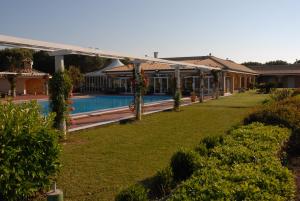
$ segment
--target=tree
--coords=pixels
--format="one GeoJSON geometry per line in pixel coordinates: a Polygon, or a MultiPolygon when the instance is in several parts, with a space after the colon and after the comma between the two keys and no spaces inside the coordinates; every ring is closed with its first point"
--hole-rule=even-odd
{"type": "Polygon", "coordinates": [[[296,64],[300,64],[300,60],[296,59],[297,60],[293,63],[296,64]]]}
{"type": "Polygon", "coordinates": [[[270,61],[265,63],[265,65],[287,65],[288,63],[288,62],[281,60],[277,60],[273,61],[270,61]]]}
{"type": "Polygon", "coordinates": [[[68,70],[66,71],[68,74],[72,82],[73,86],[73,90],[76,91],[80,88],[82,81],[83,83],[84,78],[83,74],[80,72],[80,68],[75,66],[69,66],[68,70]]]}
{"type": "Polygon", "coordinates": [[[53,56],[49,56],[48,52],[44,51],[38,51],[33,54],[33,68],[37,70],[41,71],[45,73],[53,74],[55,70],[55,58],[53,56]]]}
{"type": "Polygon", "coordinates": [[[241,64],[244,65],[248,67],[251,66],[259,66],[264,65],[262,63],[258,62],[248,61],[250,62],[245,62],[241,64]]]}
{"type": "Polygon", "coordinates": [[[81,72],[84,73],[85,73],[101,69],[103,68],[110,63],[110,59],[103,58],[99,57],[94,57],[82,55],[66,55],[65,58],[65,66],[75,66],[79,67],[81,72]]]}
{"type": "Polygon", "coordinates": [[[0,50],[0,71],[18,71],[23,65],[23,60],[27,58],[32,59],[34,51],[32,50],[17,48],[6,48],[2,50],[0,50]]]}

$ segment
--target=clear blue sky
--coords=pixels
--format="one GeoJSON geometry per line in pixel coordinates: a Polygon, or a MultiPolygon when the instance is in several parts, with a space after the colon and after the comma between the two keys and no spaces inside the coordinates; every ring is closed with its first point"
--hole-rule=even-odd
{"type": "Polygon", "coordinates": [[[219,57],[232,59],[238,62],[249,61],[259,61],[263,62],[268,60],[281,59],[294,62],[296,58],[300,59],[300,0],[294,0],[157,0],[50,0],[46,1],[40,0],[0,0],[0,33],[10,35],[35,39],[79,45],[87,47],[97,47],[101,49],[123,52],[142,56],[146,54],[151,55],[153,51],[159,51],[159,56],[163,57],[174,56],[191,56],[212,54],[219,57]]]}

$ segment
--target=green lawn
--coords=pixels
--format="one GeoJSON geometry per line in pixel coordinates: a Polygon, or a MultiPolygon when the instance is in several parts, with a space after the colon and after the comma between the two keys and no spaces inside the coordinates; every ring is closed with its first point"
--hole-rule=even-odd
{"type": "Polygon", "coordinates": [[[181,112],[163,112],[143,117],[143,121],[127,124],[115,124],[76,133],[69,136],[69,141],[64,145],[61,159],[63,164],[63,167],[58,180],[58,187],[65,191],[65,200],[79,201],[90,200],[113,200],[115,195],[120,189],[153,176],[158,169],[165,167],[168,163],[173,153],[181,147],[193,147],[205,136],[222,134],[232,126],[238,124],[249,111],[254,106],[263,100],[265,96],[252,93],[245,93],[210,101],[202,104],[197,103],[191,106],[183,107],[181,112]]]}

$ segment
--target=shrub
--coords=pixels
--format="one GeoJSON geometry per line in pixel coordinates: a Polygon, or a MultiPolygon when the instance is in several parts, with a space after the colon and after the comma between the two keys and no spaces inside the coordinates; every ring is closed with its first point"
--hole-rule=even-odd
{"type": "Polygon", "coordinates": [[[174,95],[174,110],[176,111],[180,111],[181,97],[182,99],[180,90],[176,90],[175,94],[174,95]]]}
{"type": "Polygon", "coordinates": [[[147,201],[147,192],[145,188],[143,186],[139,185],[134,185],[122,191],[116,196],[115,201],[147,201]]]}
{"type": "Polygon", "coordinates": [[[247,124],[254,122],[261,122],[266,124],[277,125],[281,125],[294,129],[300,128],[300,98],[298,97],[294,97],[286,99],[285,100],[266,105],[257,108],[243,121],[247,124]]]}
{"type": "Polygon", "coordinates": [[[201,142],[196,146],[195,151],[201,155],[202,156],[208,156],[210,152],[208,148],[207,150],[206,144],[205,144],[202,142],[201,142]]]}
{"type": "Polygon", "coordinates": [[[205,144],[207,149],[211,149],[218,145],[222,144],[224,139],[223,140],[223,136],[209,136],[207,137],[206,137],[202,139],[202,143],[204,143],[205,144]]]}
{"type": "Polygon", "coordinates": [[[185,180],[191,176],[195,170],[199,168],[200,166],[199,159],[200,157],[198,153],[194,151],[190,151],[180,150],[172,156],[171,161],[171,167],[173,174],[174,180],[176,181],[180,181],[185,180]]]}
{"type": "Polygon", "coordinates": [[[276,87],[276,84],[272,82],[267,82],[269,83],[261,83],[256,86],[256,89],[257,87],[260,93],[264,93],[268,94],[270,93],[272,89],[276,87]]]}
{"type": "Polygon", "coordinates": [[[297,88],[293,90],[293,92],[292,96],[299,96],[300,94],[300,88],[297,88]]]}
{"type": "Polygon", "coordinates": [[[278,154],[283,144],[288,140],[290,133],[288,129],[275,126],[265,126],[260,123],[255,123],[250,125],[240,127],[231,131],[224,139],[223,144],[218,145],[213,148],[211,156],[207,157],[200,157],[199,161],[206,161],[204,165],[200,169],[196,170],[190,179],[186,180],[183,184],[178,187],[168,200],[173,201],[202,200],[293,200],[295,196],[295,190],[296,188],[293,174],[287,168],[282,166],[278,154]]]}
{"type": "Polygon", "coordinates": [[[168,167],[158,172],[157,172],[153,179],[152,184],[152,190],[155,195],[159,197],[168,195],[171,191],[174,186],[173,175],[172,171],[170,167],[168,167]]]}
{"type": "Polygon", "coordinates": [[[288,98],[292,96],[293,92],[293,90],[289,89],[277,89],[273,90],[270,96],[273,101],[281,101],[288,98]]]}
{"type": "Polygon", "coordinates": [[[0,160],[0,200],[8,200],[13,201],[22,200],[26,200],[33,196],[37,192],[45,189],[49,185],[59,168],[59,163],[58,156],[60,151],[57,137],[58,133],[52,128],[53,120],[53,114],[45,117],[40,114],[39,106],[36,102],[32,102],[19,104],[14,104],[9,102],[5,104],[0,104],[0,151],[1,155],[0,160]]]}

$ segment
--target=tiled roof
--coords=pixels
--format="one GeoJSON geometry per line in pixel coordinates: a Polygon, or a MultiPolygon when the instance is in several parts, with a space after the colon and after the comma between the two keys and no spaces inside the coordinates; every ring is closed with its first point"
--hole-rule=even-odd
{"type": "MultiPolygon", "coordinates": [[[[235,63],[235,62],[228,60],[224,60],[216,57],[210,56],[196,56],[194,57],[181,57],[161,58],[163,59],[177,61],[199,65],[203,65],[211,67],[216,67],[222,69],[235,71],[239,72],[243,72],[256,74],[257,73],[253,70],[243,65],[235,63]]],[[[146,71],[155,70],[172,70],[175,68],[172,68],[169,64],[153,63],[143,63],[142,65],[141,63],[141,68],[146,71]]],[[[108,72],[115,72],[130,71],[134,68],[133,67],[129,65],[130,66],[121,66],[105,71],[108,72]]],[[[194,69],[191,67],[187,67],[187,69],[194,69]]]]}
{"type": "Polygon", "coordinates": [[[192,62],[196,62],[198,64],[206,65],[210,66],[219,67],[222,69],[226,70],[230,70],[239,72],[243,72],[256,74],[257,73],[253,70],[245,66],[234,62],[230,60],[226,60],[222,59],[212,56],[195,56],[191,57],[181,57],[165,58],[163,59],[168,59],[172,60],[188,62],[188,63],[192,62]]]}
{"type": "Polygon", "coordinates": [[[259,74],[264,75],[284,75],[299,74],[300,76],[300,64],[294,64],[290,65],[273,65],[255,66],[251,66],[250,68],[258,72],[259,74]]]}

